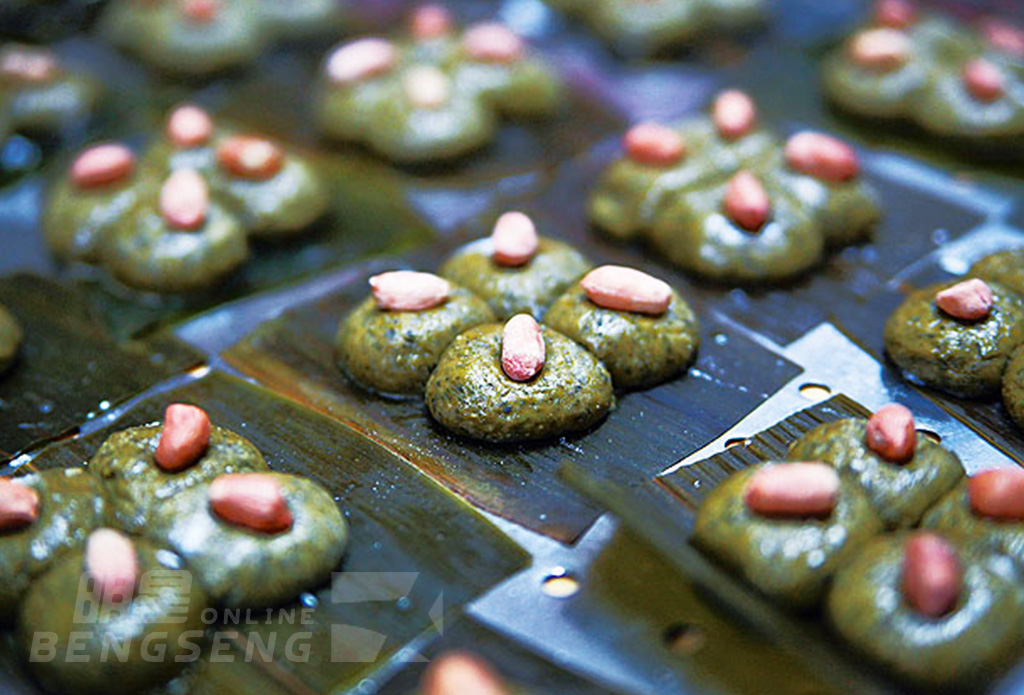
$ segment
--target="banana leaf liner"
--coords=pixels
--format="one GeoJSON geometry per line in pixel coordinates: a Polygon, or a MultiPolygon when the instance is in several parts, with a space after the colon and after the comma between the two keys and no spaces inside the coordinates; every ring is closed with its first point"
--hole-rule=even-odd
{"type": "Polygon", "coordinates": [[[167,334],[157,334],[147,343],[134,342],[118,343],[91,311],[85,298],[74,289],[33,275],[23,274],[0,279],[0,301],[16,318],[23,330],[24,339],[19,356],[12,369],[0,378],[0,460],[24,450],[32,445],[73,431],[84,422],[172,375],[201,364],[205,358],[190,347],[167,334]]]}
{"type": "MultiPolygon", "coordinates": [[[[797,367],[703,315],[702,352],[688,374],[649,390],[621,394],[610,417],[587,432],[543,442],[501,446],[472,441],[447,432],[430,418],[422,399],[385,399],[355,384],[336,367],[334,337],[340,320],[368,294],[367,277],[388,267],[380,261],[352,274],[335,294],[303,304],[262,325],[223,355],[229,364],[268,387],[343,422],[406,459],[477,506],[563,542],[571,542],[599,516],[598,509],[568,488],[556,475],[564,461],[576,461],[597,475],[625,485],[651,476],[720,434],[799,372],[797,367]],[[715,402],[713,410],[704,405],[715,402]]],[[[428,260],[417,268],[435,268],[428,260]]]]}
{"type": "Polygon", "coordinates": [[[113,431],[159,420],[168,402],[187,402],[206,409],[214,423],[247,437],[264,455],[271,469],[305,476],[327,487],[335,496],[350,525],[351,539],[344,560],[330,586],[317,587],[282,609],[293,617],[287,621],[275,612],[269,622],[264,611],[238,615],[223,614],[222,630],[235,650],[250,651],[252,661],[290,693],[324,693],[355,686],[398,650],[419,635],[441,630],[453,611],[525,565],[529,556],[471,508],[399,458],[348,427],[237,378],[215,372],[189,384],[146,399],[114,423],[87,436],[56,444],[40,453],[31,465],[45,468],[82,465],[113,431]],[[265,645],[274,658],[264,661],[260,645],[265,645]]]}

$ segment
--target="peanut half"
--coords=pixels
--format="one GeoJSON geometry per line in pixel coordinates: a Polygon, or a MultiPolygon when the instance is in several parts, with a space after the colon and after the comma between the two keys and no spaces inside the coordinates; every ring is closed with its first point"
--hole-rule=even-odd
{"type": "Polygon", "coordinates": [[[605,265],[591,271],[579,282],[590,301],[602,308],[651,315],[660,315],[667,311],[672,299],[672,289],[667,283],[641,271],[623,266],[605,265]]]}
{"type": "Polygon", "coordinates": [[[747,485],[745,501],[750,511],[763,516],[808,517],[826,517],[832,513],[838,499],[840,480],[835,470],[826,464],[817,462],[799,462],[768,465],[754,473],[747,485]]]}
{"type": "Polygon", "coordinates": [[[888,404],[876,411],[869,419],[867,425],[866,441],[867,447],[887,461],[894,463],[906,463],[914,456],[917,440],[914,417],[909,409],[899,404],[888,404]]]}
{"type": "Polygon", "coordinates": [[[931,618],[938,618],[950,612],[955,606],[962,590],[963,576],[961,565],[954,548],[942,538],[934,533],[918,532],[909,538],[905,546],[901,581],[904,595],[910,605],[919,613],[931,618]]]}
{"type": "Polygon", "coordinates": [[[209,418],[205,411],[195,406],[180,403],[170,405],[166,408],[164,422],[155,456],[156,463],[162,469],[169,472],[178,472],[196,463],[207,450],[210,438],[211,426],[209,418]]]}
{"type": "Polygon", "coordinates": [[[293,516],[277,480],[267,474],[253,473],[232,473],[218,476],[210,485],[208,495],[211,509],[216,516],[230,523],[266,534],[277,534],[289,530],[294,522],[293,516]]]}

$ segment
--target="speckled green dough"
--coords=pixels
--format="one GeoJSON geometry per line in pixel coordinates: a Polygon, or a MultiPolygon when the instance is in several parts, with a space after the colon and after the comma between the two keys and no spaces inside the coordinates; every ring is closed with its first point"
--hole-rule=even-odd
{"type": "Polygon", "coordinates": [[[103,18],[103,29],[116,45],[136,55],[148,64],[168,73],[181,76],[204,76],[248,64],[256,58],[265,46],[266,38],[258,13],[258,4],[253,0],[238,0],[218,4],[217,16],[208,24],[197,24],[185,18],[178,2],[141,3],[131,0],[116,0],[111,2],[103,18]]]}
{"type": "Polygon", "coordinates": [[[6,623],[14,618],[21,599],[33,580],[49,568],[62,554],[81,547],[89,532],[105,524],[108,519],[108,507],[98,482],[82,468],[45,471],[18,477],[17,482],[34,489],[39,496],[39,517],[34,524],[13,532],[0,533],[0,589],[0,623],[6,623]]]}
{"type": "Polygon", "coordinates": [[[381,393],[399,395],[417,395],[422,393],[443,352],[457,335],[470,328],[494,320],[494,316],[484,301],[467,290],[453,286],[448,301],[430,310],[410,312],[381,310],[371,296],[358,306],[340,325],[335,340],[338,366],[361,385],[381,393]]]}
{"type": "Polygon", "coordinates": [[[778,179],[791,199],[797,202],[807,214],[812,215],[825,237],[826,244],[834,248],[863,242],[871,237],[872,232],[882,216],[880,200],[872,187],[859,179],[841,182],[824,181],[789,169],[778,179]]]}
{"type": "Polygon", "coordinates": [[[753,233],[740,228],[721,212],[726,184],[703,190],[696,190],[668,205],[654,224],[651,241],[660,254],[686,271],[717,282],[733,284],[748,284],[784,282],[804,273],[821,261],[825,246],[823,236],[812,220],[770,181],[764,181],[773,205],[771,219],[759,230],[753,233]]]}
{"type": "Polygon", "coordinates": [[[220,168],[210,174],[211,193],[223,199],[224,205],[237,215],[242,226],[251,237],[272,239],[293,237],[304,232],[325,214],[330,204],[328,191],[311,165],[302,158],[292,153],[287,153],[283,168],[271,178],[264,180],[252,180],[230,175],[220,168]]]}
{"type": "Polygon", "coordinates": [[[454,36],[428,40],[405,39],[393,42],[400,54],[399,63],[387,72],[350,84],[333,83],[323,69],[316,85],[313,110],[317,129],[333,139],[362,142],[378,153],[395,162],[417,165],[456,160],[486,147],[496,136],[502,117],[522,120],[546,118],[558,114],[564,102],[562,83],[545,63],[529,54],[509,63],[488,63],[477,61],[463,50],[460,37],[454,36]],[[450,93],[445,103],[428,106],[417,105],[410,97],[405,80],[416,75],[411,70],[428,68],[439,71],[448,82],[450,93]]]}
{"type": "Polygon", "coordinates": [[[205,222],[199,229],[192,231],[174,229],[168,226],[159,213],[154,200],[146,199],[108,232],[101,253],[101,260],[115,278],[132,287],[164,293],[194,291],[213,286],[242,266],[249,257],[249,248],[244,229],[218,205],[211,205],[205,222]]]}
{"type": "Polygon", "coordinates": [[[1019,248],[999,252],[986,256],[975,263],[968,271],[967,277],[977,277],[989,283],[996,283],[1024,298],[1024,248],[1019,248]]]}
{"type": "Polygon", "coordinates": [[[43,210],[43,234],[50,249],[62,261],[80,260],[89,263],[99,262],[103,246],[111,228],[126,216],[144,195],[157,196],[156,192],[139,183],[138,176],[123,182],[88,190],[78,189],[67,175],[54,182],[43,210]]]}
{"type": "Polygon", "coordinates": [[[1024,305],[1020,298],[997,284],[991,284],[994,305],[988,318],[975,322],[963,322],[948,316],[935,306],[935,296],[939,291],[954,284],[950,282],[930,286],[912,293],[888,319],[885,326],[885,350],[895,364],[930,387],[965,397],[991,397],[1000,393],[1003,373],[1014,349],[1024,341],[1024,305]]]}
{"type": "Polygon", "coordinates": [[[23,331],[14,316],[0,304],[0,377],[14,365],[17,359],[23,339],[23,331]]]}
{"type": "Polygon", "coordinates": [[[668,311],[657,316],[601,308],[590,301],[582,287],[576,285],[553,304],[544,318],[545,324],[581,344],[600,359],[611,374],[616,388],[625,389],[648,387],[673,378],[685,369],[695,358],[700,340],[699,322],[689,305],[674,292],[668,311]]]}
{"type": "Polygon", "coordinates": [[[692,542],[734,571],[769,597],[790,607],[801,610],[812,608],[823,598],[831,577],[840,566],[853,556],[861,545],[882,530],[882,523],[859,488],[844,480],[835,509],[827,519],[802,519],[766,518],[753,513],[745,503],[746,486],[752,475],[767,464],[761,464],[735,473],[716,487],[703,502],[698,513],[692,542]]]}
{"type": "Polygon", "coordinates": [[[964,568],[964,589],[952,612],[936,620],[915,612],[902,597],[901,582],[906,536],[901,534],[876,538],[837,573],[827,601],[827,615],[836,631],[856,649],[900,677],[917,685],[932,688],[939,687],[970,686],[970,692],[980,692],[982,683],[1011,662],[1021,649],[1024,614],[1019,588],[985,569],[981,563],[959,552],[964,568]]]}
{"type": "Polygon", "coordinates": [[[995,519],[976,514],[970,505],[966,478],[928,511],[921,522],[923,527],[935,530],[951,538],[957,539],[963,545],[981,552],[991,552],[1011,558],[1019,575],[1024,579],[1024,522],[1019,522],[995,519]]]}
{"type": "Polygon", "coordinates": [[[529,313],[539,320],[555,300],[591,268],[590,263],[576,250],[564,243],[542,237],[536,255],[524,265],[513,267],[500,266],[492,260],[493,246],[489,237],[471,243],[459,250],[441,267],[440,275],[466,288],[485,300],[498,319],[503,320],[519,313],[529,313]]]}
{"type": "Polygon", "coordinates": [[[84,550],[67,554],[31,587],[21,608],[19,626],[19,641],[28,662],[36,634],[53,632],[57,637],[55,658],[48,661],[37,659],[28,665],[46,691],[71,695],[91,695],[103,693],[131,695],[166,682],[186,667],[188,658],[198,658],[204,638],[204,625],[200,615],[208,606],[206,595],[173,553],[160,549],[143,540],[135,540],[140,569],[140,579],[135,596],[127,610],[87,600],[85,606],[100,608],[94,619],[75,618],[85,567],[84,550]],[[129,651],[123,662],[113,649],[122,646],[129,651]],[[153,658],[163,652],[163,658],[153,658]]]}
{"type": "Polygon", "coordinates": [[[1020,96],[1020,72],[1015,68],[1013,58],[987,45],[986,41],[968,25],[939,15],[923,14],[905,33],[910,40],[910,55],[903,65],[886,72],[857,65],[850,55],[849,44],[845,44],[824,60],[822,74],[825,94],[838,107],[853,114],[874,119],[895,119],[912,121],[932,135],[949,139],[953,143],[983,143],[993,151],[1006,147],[1016,152],[1024,143],[1024,101],[1020,96]],[[1005,96],[988,102],[973,97],[964,85],[963,72],[969,61],[982,57],[1001,68],[1008,82],[1005,96]]]}
{"type": "Polygon", "coordinates": [[[1018,426],[1024,428],[1024,344],[1015,350],[1003,376],[1002,395],[1004,405],[1018,426]]]}
{"type": "Polygon", "coordinates": [[[327,580],[338,567],[347,545],[348,527],[331,494],[315,482],[290,475],[271,473],[278,482],[295,521],[290,529],[279,534],[266,534],[234,525],[219,518],[210,510],[207,485],[195,486],[167,500],[161,513],[154,517],[144,532],[156,543],[166,545],[182,556],[212,601],[230,607],[258,607],[273,606],[294,600],[304,591],[314,589],[327,580]]]}
{"type": "Polygon", "coordinates": [[[211,427],[210,446],[198,462],[179,472],[166,472],[155,463],[155,453],[162,431],[162,425],[149,425],[124,430],[111,435],[100,448],[90,462],[89,469],[102,483],[107,496],[112,503],[114,516],[120,527],[131,533],[140,533],[167,509],[168,500],[188,489],[206,484],[223,473],[262,472],[268,470],[267,464],[258,450],[247,440],[234,433],[216,426],[211,427]]]}
{"type": "Polygon", "coordinates": [[[461,435],[492,442],[511,442],[543,439],[568,434],[588,428],[603,419],[612,407],[614,399],[611,376],[596,357],[571,340],[549,328],[543,328],[546,362],[540,374],[526,382],[515,382],[504,373],[501,363],[503,324],[489,324],[472,329],[457,337],[445,352],[427,385],[426,402],[433,417],[443,426],[461,435]]]}
{"type": "Polygon", "coordinates": [[[956,455],[919,434],[913,459],[903,464],[889,463],[866,446],[866,419],[846,419],[821,425],[794,442],[787,457],[793,461],[818,461],[828,463],[837,469],[841,475],[860,487],[869,499],[878,515],[889,528],[915,526],[926,510],[963,478],[963,466],[956,455]]]}

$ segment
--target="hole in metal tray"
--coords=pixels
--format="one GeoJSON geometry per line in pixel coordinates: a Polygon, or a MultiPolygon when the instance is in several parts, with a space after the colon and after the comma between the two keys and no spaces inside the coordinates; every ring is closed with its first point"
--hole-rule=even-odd
{"type": "Polygon", "coordinates": [[[553,598],[563,599],[568,598],[576,594],[580,589],[580,583],[572,574],[561,568],[558,568],[550,574],[543,580],[541,589],[544,594],[553,598]]]}
{"type": "Polygon", "coordinates": [[[811,383],[800,385],[799,390],[802,397],[809,401],[816,402],[822,401],[830,397],[832,393],[831,389],[827,385],[811,383]]]}

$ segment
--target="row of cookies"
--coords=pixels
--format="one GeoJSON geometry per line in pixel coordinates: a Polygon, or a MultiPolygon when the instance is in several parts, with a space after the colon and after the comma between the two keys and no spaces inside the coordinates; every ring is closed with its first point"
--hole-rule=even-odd
{"type": "Polygon", "coordinates": [[[954,688],[986,681],[1014,661],[1024,648],[1024,555],[1013,541],[1022,537],[1024,469],[988,469],[966,479],[959,457],[916,431],[912,413],[895,403],[879,409],[868,419],[848,419],[822,424],[791,444],[787,462],[770,462],[747,468],[729,477],[709,494],[698,512],[693,542],[770,598],[798,611],[822,611],[827,624],[856,650],[916,686],[954,688]]]}
{"type": "Polygon", "coordinates": [[[387,272],[370,279],[372,294],[340,323],[336,339],[338,366],[355,381],[375,391],[392,395],[425,395],[429,411],[444,426],[468,437],[498,442],[540,439],[582,430],[600,421],[613,406],[613,390],[646,388],[676,376],[692,362],[699,345],[699,322],[688,304],[664,282],[639,271],[619,266],[593,268],[581,254],[564,243],[539,236],[530,217],[513,211],[499,217],[491,235],[457,250],[436,275],[406,271],[387,272]]]}
{"type": "Polygon", "coordinates": [[[132,428],[110,435],[85,468],[57,469],[0,479],[0,561],[6,578],[0,590],[3,622],[15,621],[30,670],[48,691],[64,693],[134,693],[166,682],[195,662],[204,640],[205,611],[210,607],[257,608],[278,606],[323,583],[339,565],[348,541],[348,527],[330,492],[311,480],[271,471],[259,451],[241,436],[213,425],[204,411],[192,405],[174,404],[167,408],[164,422],[132,428]],[[113,641],[126,655],[113,660],[104,658],[113,641]],[[169,658],[146,658],[157,645],[169,658]],[[50,658],[32,658],[41,649],[54,651],[50,658]],[[51,634],[53,641],[41,646],[39,641],[51,634]]]}

